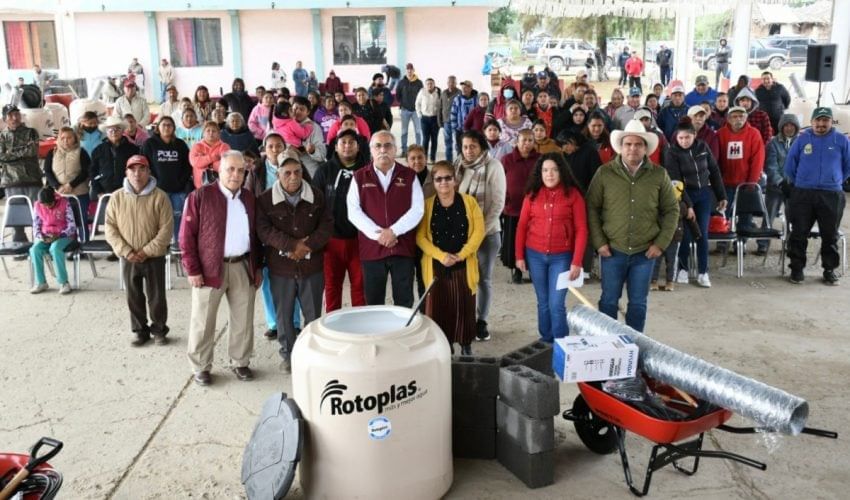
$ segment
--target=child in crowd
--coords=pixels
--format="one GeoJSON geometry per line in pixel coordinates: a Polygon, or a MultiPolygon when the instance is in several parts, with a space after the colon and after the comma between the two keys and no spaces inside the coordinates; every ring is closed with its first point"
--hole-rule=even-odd
{"type": "Polygon", "coordinates": [[[123,117],[128,126],[123,135],[133,144],[140,147],[149,137],[148,132],[142,127],[138,126],[138,123],[133,114],[128,113],[123,117]]]}
{"type": "Polygon", "coordinates": [[[275,131],[281,134],[286,144],[295,148],[300,148],[305,140],[309,138],[313,130],[311,124],[298,124],[290,115],[291,104],[285,102],[279,102],[275,107],[272,121],[272,125],[275,131]]]}
{"type": "Polygon", "coordinates": [[[44,259],[45,253],[49,253],[52,258],[60,295],[70,294],[72,290],[68,281],[68,277],[65,265],[64,251],[71,242],[76,239],[76,228],[72,208],[67,199],[56,193],[52,187],[46,186],[39,191],[37,200],[34,207],[34,245],[29,249],[35,276],[35,285],[29,293],[38,294],[48,289],[44,272],[44,259]]]}
{"type": "MultiPolygon", "coordinates": [[[[679,247],[683,237],[684,231],[683,223],[687,220],[688,207],[682,196],[684,189],[684,184],[680,181],[674,179],[673,184],[674,192],[679,200],[680,212],[680,218],[672,241],[660,256],[656,259],[651,279],[650,288],[651,291],[674,291],[675,274],[679,247]],[[665,285],[659,285],[658,280],[660,273],[662,259],[665,259],[665,285]]],[[[695,224],[691,224],[691,228],[696,231],[695,239],[699,238],[699,228],[695,224]]]]}
{"type": "Polygon", "coordinates": [[[535,147],[541,155],[552,152],[560,152],[560,147],[554,140],[548,137],[546,123],[541,119],[539,119],[533,123],[532,131],[535,143],[535,147]]]}

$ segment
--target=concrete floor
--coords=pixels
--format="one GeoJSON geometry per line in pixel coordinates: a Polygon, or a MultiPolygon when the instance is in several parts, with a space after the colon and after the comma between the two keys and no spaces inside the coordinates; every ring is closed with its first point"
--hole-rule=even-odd
{"type": "MultiPolygon", "coordinates": [[[[117,264],[97,260],[100,277],[93,279],[85,261],[82,270],[82,291],[59,297],[54,288],[39,297],[30,296],[25,264],[8,261],[14,279],[0,281],[0,380],[2,384],[0,439],[3,451],[25,452],[41,435],[62,439],[66,447],[51,463],[66,476],[61,498],[243,498],[239,477],[242,453],[264,399],[276,391],[290,392],[290,378],[279,373],[276,344],[264,341],[261,308],[257,305],[254,367],[258,379],[249,383],[239,382],[227,369],[223,341],[216,350],[213,386],[204,389],[193,384],[185,352],[190,296],[184,279],[169,294],[171,344],[132,349],[124,295],[117,290],[117,264]]],[[[745,278],[734,277],[734,259],[721,269],[718,257],[712,257],[712,290],[683,285],[673,293],[652,292],[647,332],[662,342],[806,398],[811,406],[809,425],[845,433],[850,347],[846,322],[850,283],[834,288],[821,285],[817,266],[809,266],[806,284],[794,287],[779,277],[778,252],[774,249],[764,269],[758,257],[747,256],[745,278]]],[[[763,436],[737,436],[717,431],[708,434],[706,447],[733,451],[768,463],[765,473],[724,461],[704,460],[697,475],[689,478],[666,468],[655,475],[651,493],[658,498],[845,498],[850,469],[850,449],[844,436],[837,441],[805,436],[781,438],[772,452],[763,436]]],[[[580,443],[571,424],[556,416],[556,484],[530,491],[495,461],[455,460],[455,481],[448,498],[628,498],[618,455],[596,456],[580,443]]],[[[492,319],[493,341],[473,345],[477,354],[500,355],[535,339],[535,301],[531,285],[509,285],[507,269],[498,267],[492,319]]],[[[646,440],[630,435],[627,441],[636,478],[642,478],[650,446],[646,440]]],[[[577,391],[575,385],[562,385],[561,406],[569,409],[577,391]]],[[[599,285],[594,283],[583,290],[593,300],[598,299],[599,285]]],[[[297,481],[289,497],[302,497],[297,481]]],[[[739,416],[731,423],[746,424],[739,416]]]]}

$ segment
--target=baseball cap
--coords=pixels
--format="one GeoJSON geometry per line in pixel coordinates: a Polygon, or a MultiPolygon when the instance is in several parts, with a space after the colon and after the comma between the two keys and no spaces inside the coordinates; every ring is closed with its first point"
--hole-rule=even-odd
{"type": "Polygon", "coordinates": [[[671,92],[670,90],[671,95],[675,93],[685,93],[685,90],[683,86],[681,85],[676,85],[672,87],[671,92]]]}
{"type": "Polygon", "coordinates": [[[134,165],[142,165],[146,167],[150,167],[148,159],[145,156],[137,154],[130,157],[127,161],[126,167],[128,168],[134,165]]]}
{"type": "Polygon", "coordinates": [[[709,81],[706,75],[701,75],[697,76],[695,81],[695,85],[705,84],[708,85],[709,81]]]}
{"type": "Polygon", "coordinates": [[[638,87],[631,87],[629,90],[629,96],[640,96],[641,94],[641,89],[638,87]]]}
{"type": "Polygon", "coordinates": [[[741,112],[745,114],[748,114],[747,110],[743,107],[739,106],[732,106],[734,107],[730,107],[727,113],[727,115],[737,112],[741,112]]]}
{"type": "Polygon", "coordinates": [[[537,78],[548,78],[549,76],[547,72],[545,71],[539,71],[537,74],[537,78]]]}
{"type": "Polygon", "coordinates": [[[472,82],[468,80],[465,80],[460,83],[461,86],[467,86],[471,87],[473,86],[472,82]]]}
{"type": "MultiPolygon", "coordinates": [[[[811,119],[815,119],[821,117],[826,117],[833,118],[833,114],[831,108],[825,107],[819,107],[815,108],[812,114],[811,119]]],[[[4,113],[5,116],[5,110],[4,113]]]]}
{"type": "Polygon", "coordinates": [[[644,118],[649,118],[649,119],[653,118],[651,113],[648,109],[644,108],[639,108],[634,114],[633,119],[638,120],[640,120],[644,118]]]}
{"type": "Polygon", "coordinates": [[[689,107],[687,111],[687,115],[688,117],[692,117],[700,113],[706,113],[705,109],[701,106],[699,105],[695,105],[690,107],[689,107]]]}
{"type": "Polygon", "coordinates": [[[4,120],[10,113],[16,112],[20,112],[20,110],[16,105],[12,104],[6,104],[2,109],[2,116],[4,120]]]}

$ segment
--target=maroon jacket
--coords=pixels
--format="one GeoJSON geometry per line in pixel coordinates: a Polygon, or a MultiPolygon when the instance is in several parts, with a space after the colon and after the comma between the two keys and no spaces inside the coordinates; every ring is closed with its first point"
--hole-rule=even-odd
{"type": "Polygon", "coordinates": [[[505,170],[506,182],[506,196],[505,205],[503,209],[503,214],[508,216],[519,217],[521,212],[525,195],[525,189],[529,178],[540,155],[536,150],[532,150],[527,158],[522,158],[516,146],[511,152],[503,157],[501,161],[505,170]]]}
{"type": "MultiPolygon", "coordinates": [[[[396,163],[388,191],[384,192],[371,164],[356,171],[354,175],[357,184],[360,201],[364,213],[380,227],[389,227],[405,214],[411,208],[412,188],[413,182],[418,182],[415,172],[411,169],[396,163]]],[[[383,246],[359,232],[358,236],[360,257],[362,261],[372,261],[379,260],[392,256],[401,256],[414,257],[416,247],[416,231],[413,230],[398,236],[398,244],[391,248],[383,246]]]]}
{"type": "MultiPolygon", "coordinates": [[[[227,200],[219,187],[219,183],[215,182],[201,187],[188,195],[180,230],[179,242],[182,253],[182,263],[188,276],[202,275],[206,287],[221,288],[227,211],[227,200]]],[[[255,226],[255,196],[247,189],[241,188],[240,198],[244,205],[248,216],[251,245],[248,263],[250,276],[257,287],[263,278],[260,270],[261,254],[255,226]]]]}
{"type": "Polygon", "coordinates": [[[485,122],[494,118],[488,111],[477,104],[468,114],[464,121],[463,128],[464,131],[475,130],[481,132],[483,132],[485,122]]]}

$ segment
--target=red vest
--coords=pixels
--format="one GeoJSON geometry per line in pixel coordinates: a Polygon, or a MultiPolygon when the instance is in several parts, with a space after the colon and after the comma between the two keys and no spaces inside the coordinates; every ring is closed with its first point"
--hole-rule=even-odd
{"type": "MultiPolygon", "coordinates": [[[[354,175],[358,188],[361,206],[365,214],[380,227],[389,227],[405,214],[411,207],[413,183],[418,181],[413,170],[396,162],[389,188],[385,193],[371,164],[356,171],[354,175]]],[[[384,247],[377,242],[365,236],[362,232],[358,233],[360,260],[365,261],[371,261],[383,259],[392,256],[402,256],[413,257],[415,253],[415,229],[398,236],[398,244],[391,248],[384,247]]]]}

